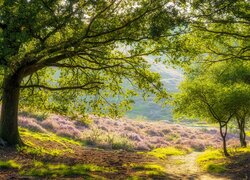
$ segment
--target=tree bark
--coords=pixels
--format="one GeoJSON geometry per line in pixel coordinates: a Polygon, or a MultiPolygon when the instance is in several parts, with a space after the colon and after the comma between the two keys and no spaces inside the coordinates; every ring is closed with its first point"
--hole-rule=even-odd
{"type": "Polygon", "coordinates": [[[243,119],[237,118],[238,127],[240,131],[240,134],[239,135],[241,147],[246,147],[247,145],[246,141],[245,126],[245,119],[243,119]]]}
{"type": "Polygon", "coordinates": [[[227,150],[226,140],[227,130],[227,124],[223,125],[220,123],[220,132],[223,142],[223,151],[225,156],[227,157],[231,156],[230,155],[227,150]],[[223,133],[223,128],[225,125],[225,130],[223,133]]]}
{"type": "Polygon", "coordinates": [[[224,136],[222,137],[223,141],[223,151],[225,156],[227,157],[231,156],[230,155],[227,150],[226,141],[226,137],[224,136]]]}
{"type": "Polygon", "coordinates": [[[18,128],[18,107],[20,91],[20,87],[21,77],[17,74],[13,74],[15,75],[9,75],[5,76],[3,84],[2,108],[1,110],[0,129],[0,138],[6,142],[10,146],[14,146],[18,144],[22,144],[22,142],[19,135],[18,128]]]}

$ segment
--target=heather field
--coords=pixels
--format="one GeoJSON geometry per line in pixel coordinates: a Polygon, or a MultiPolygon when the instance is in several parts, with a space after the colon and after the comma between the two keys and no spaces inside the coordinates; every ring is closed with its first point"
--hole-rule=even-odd
{"type": "MultiPolygon", "coordinates": [[[[60,136],[67,137],[86,142],[90,146],[108,149],[120,149],[144,151],[151,150],[156,148],[173,146],[188,149],[192,149],[196,151],[204,151],[205,149],[210,147],[217,148],[221,147],[221,138],[218,129],[209,126],[199,127],[193,127],[177,124],[161,121],[156,122],[132,120],[124,118],[118,119],[113,119],[105,117],[99,117],[91,115],[83,120],[77,119],[73,120],[65,116],[57,115],[53,114],[43,119],[33,116],[26,115],[22,114],[19,119],[19,124],[21,127],[25,127],[38,132],[52,132],[60,136]]],[[[238,136],[233,134],[228,134],[228,138],[227,142],[230,147],[238,146],[238,136]]]]}
{"type": "Polygon", "coordinates": [[[193,124],[189,123],[184,125],[161,121],[157,122],[127,119],[126,118],[116,119],[91,115],[87,117],[70,118],[65,116],[53,114],[33,114],[23,111],[19,115],[20,134],[26,146],[21,146],[16,149],[0,146],[0,179],[108,179],[187,179],[196,179],[207,180],[219,179],[223,180],[230,179],[243,179],[249,176],[249,148],[239,148],[238,136],[230,133],[227,140],[232,158],[225,158],[221,149],[221,140],[217,128],[203,124],[193,124]]]}

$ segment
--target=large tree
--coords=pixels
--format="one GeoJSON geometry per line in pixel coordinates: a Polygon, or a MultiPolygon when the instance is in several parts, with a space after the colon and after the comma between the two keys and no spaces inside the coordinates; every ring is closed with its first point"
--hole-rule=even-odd
{"type": "Polygon", "coordinates": [[[36,97],[33,103],[41,97],[47,97],[48,101],[43,103],[53,104],[55,108],[66,107],[86,107],[85,102],[89,103],[89,110],[103,112],[104,103],[108,103],[111,111],[117,114],[115,102],[107,102],[105,97],[114,96],[121,94],[125,95],[128,103],[130,96],[135,94],[132,88],[126,92],[121,86],[124,79],[146,93],[150,92],[162,97],[166,95],[158,74],[151,72],[149,63],[142,57],[149,54],[159,55],[163,51],[171,50],[171,36],[178,34],[182,31],[182,19],[178,18],[178,13],[174,8],[170,8],[167,0],[156,1],[146,0],[41,0],[6,0],[0,2],[0,54],[2,89],[2,107],[0,125],[0,137],[10,145],[15,145],[21,143],[18,131],[17,121],[19,100],[23,103],[27,102],[25,95],[36,97]],[[49,93],[60,90],[64,90],[64,93],[49,93]],[[68,103],[71,99],[75,106],[68,103]],[[177,32],[175,25],[180,25],[177,32]]]}

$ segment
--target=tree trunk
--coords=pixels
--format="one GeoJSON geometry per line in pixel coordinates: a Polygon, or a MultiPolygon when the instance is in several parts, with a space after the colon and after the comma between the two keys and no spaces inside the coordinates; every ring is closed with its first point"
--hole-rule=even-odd
{"type": "Polygon", "coordinates": [[[14,146],[18,144],[22,144],[22,142],[19,135],[18,128],[18,107],[20,91],[20,87],[21,77],[16,74],[13,75],[4,77],[3,87],[2,106],[0,124],[0,138],[6,142],[10,146],[14,146]]]}
{"type": "Polygon", "coordinates": [[[247,145],[246,141],[245,126],[245,119],[243,119],[237,118],[238,127],[240,131],[239,137],[240,137],[241,148],[242,147],[246,147],[247,145]]]}
{"type": "Polygon", "coordinates": [[[222,137],[223,141],[223,151],[225,156],[228,157],[230,156],[227,150],[226,141],[226,136],[224,136],[222,137]]]}
{"type": "Polygon", "coordinates": [[[227,157],[231,156],[230,155],[227,150],[226,140],[227,132],[227,124],[222,125],[222,123],[218,123],[220,124],[220,132],[223,142],[223,151],[225,156],[227,157]],[[225,125],[225,130],[223,133],[223,128],[225,125]]]}
{"type": "Polygon", "coordinates": [[[245,138],[246,136],[244,130],[242,131],[240,131],[240,139],[241,147],[246,147],[247,145],[245,138]]]}

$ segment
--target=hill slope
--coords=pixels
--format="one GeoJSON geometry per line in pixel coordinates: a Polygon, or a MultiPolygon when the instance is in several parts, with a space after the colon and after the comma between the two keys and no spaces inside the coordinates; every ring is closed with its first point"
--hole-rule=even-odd
{"type": "MultiPolygon", "coordinates": [[[[147,101],[144,101],[142,97],[136,97],[135,100],[135,104],[132,109],[133,110],[126,113],[127,117],[134,119],[138,118],[142,118],[152,120],[172,120],[172,116],[171,107],[162,108],[160,105],[155,103],[153,99],[155,98],[152,94],[151,98],[150,96],[147,101]]],[[[171,67],[167,68],[162,64],[158,64],[152,63],[152,68],[151,66],[152,71],[159,73],[161,76],[162,81],[169,92],[174,92],[179,91],[177,87],[182,80],[183,79],[183,75],[180,70],[175,69],[171,67]]]]}

